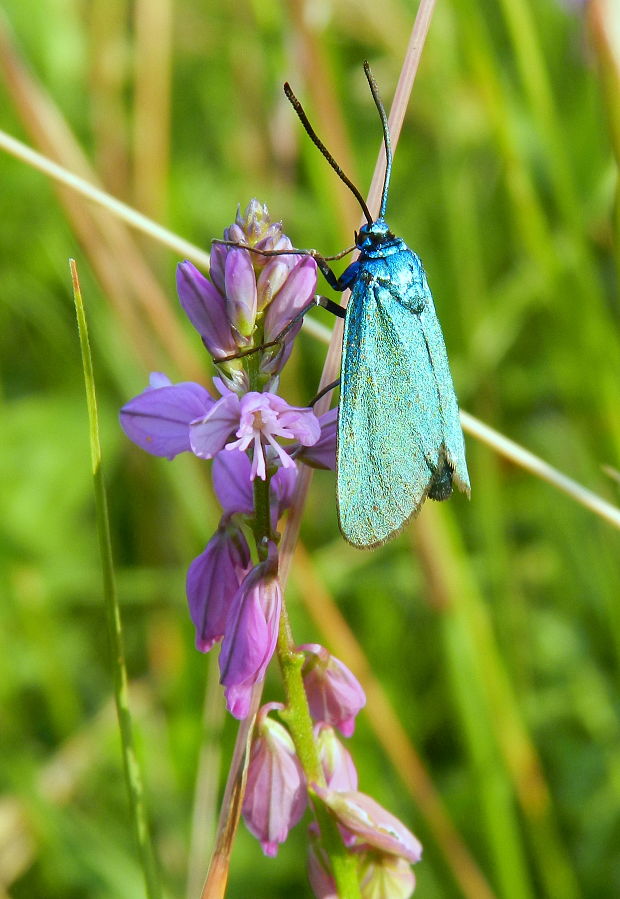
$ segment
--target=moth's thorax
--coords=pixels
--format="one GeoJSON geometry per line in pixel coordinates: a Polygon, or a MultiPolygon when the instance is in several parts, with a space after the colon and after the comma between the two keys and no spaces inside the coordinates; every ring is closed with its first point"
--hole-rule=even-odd
{"type": "Polygon", "coordinates": [[[403,241],[392,233],[384,219],[380,218],[370,224],[366,224],[362,226],[356,236],[356,246],[361,251],[362,257],[371,258],[385,257],[401,251],[406,247],[403,241]]]}

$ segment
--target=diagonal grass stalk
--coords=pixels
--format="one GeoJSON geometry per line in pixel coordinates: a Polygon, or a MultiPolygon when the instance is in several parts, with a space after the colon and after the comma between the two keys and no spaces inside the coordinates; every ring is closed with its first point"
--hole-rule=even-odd
{"type": "MultiPolygon", "coordinates": [[[[176,249],[187,257],[205,266],[209,258],[206,252],[161,227],[142,214],[80,178],[0,130],[0,147],[21,160],[103,206],[127,222],[165,245],[176,249]]],[[[577,502],[620,530],[620,509],[586,488],[523,447],[488,426],[470,414],[462,411],[462,423],[464,430],[510,461],[565,493],[577,502]]],[[[323,342],[329,342],[332,332],[318,322],[306,318],[304,325],[305,331],[323,342]]],[[[330,366],[330,372],[335,372],[335,366],[330,366]]]]}
{"type": "Polygon", "coordinates": [[[80,288],[76,263],[72,258],[70,264],[82,359],[89,420],[89,431],[99,547],[101,560],[104,598],[113,665],[115,699],[121,739],[123,762],[132,816],[144,877],[147,896],[151,899],[158,899],[162,896],[161,883],[149,831],[142,778],[135,745],[128,699],[128,682],[123,641],[122,626],[115,580],[105,485],[101,465],[101,453],[95,385],[86,318],[80,288]]]}

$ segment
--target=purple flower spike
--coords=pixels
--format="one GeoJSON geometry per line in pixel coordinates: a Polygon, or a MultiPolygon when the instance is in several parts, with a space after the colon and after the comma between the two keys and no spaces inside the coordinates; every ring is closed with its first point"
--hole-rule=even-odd
{"type": "Polygon", "coordinates": [[[278,722],[267,717],[272,708],[284,708],[280,703],[269,703],[260,710],[257,717],[256,734],[251,749],[246,788],[242,811],[248,829],[261,843],[265,855],[272,857],[276,855],[280,844],[285,841],[291,828],[300,820],[306,807],[307,797],[304,774],[295,752],[293,742],[287,730],[278,722]]]}
{"type": "Polygon", "coordinates": [[[310,447],[303,447],[295,445],[289,447],[289,451],[293,454],[296,460],[301,461],[314,468],[335,470],[336,464],[337,425],[338,415],[338,406],[319,416],[319,422],[321,429],[321,435],[318,441],[310,447]]]}
{"type": "MultiPolygon", "coordinates": [[[[225,263],[225,286],[226,304],[229,321],[236,332],[244,338],[249,338],[254,330],[257,311],[257,298],[256,279],[249,251],[238,248],[230,248],[225,263]]],[[[248,341],[243,340],[242,346],[248,341]]]]}
{"type": "Polygon", "coordinates": [[[337,818],[339,823],[358,839],[359,843],[368,845],[383,852],[401,857],[412,863],[418,862],[422,854],[422,846],[415,836],[394,816],[368,795],[355,791],[335,791],[313,785],[313,789],[337,818]]]}
{"type": "Polygon", "coordinates": [[[252,686],[263,679],[276,646],[282,599],[281,589],[277,576],[277,550],[274,543],[270,543],[268,558],[252,570],[243,581],[232,601],[226,624],[220,657],[221,682],[226,688],[226,700],[229,711],[240,720],[248,715],[252,686]]]}
{"type": "Polygon", "coordinates": [[[227,316],[226,302],[221,292],[188,260],[177,265],[177,288],[181,305],[203,340],[204,345],[213,357],[217,358],[235,353],[237,349],[227,316]]]}
{"type": "Polygon", "coordinates": [[[214,406],[215,401],[204,387],[192,382],[184,382],[174,385],[162,373],[154,373],[151,377],[150,386],[127,403],[120,411],[120,423],[127,436],[141,448],[154,455],[171,459],[179,453],[190,450],[190,422],[197,417],[203,416],[214,406]]]}
{"type": "Polygon", "coordinates": [[[227,529],[221,527],[207,545],[205,549],[191,564],[187,573],[186,588],[191,618],[196,629],[196,648],[202,652],[208,652],[216,642],[222,639],[230,606],[250,566],[250,554],[244,535],[238,529],[227,529]]]}
{"type": "Polygon", "coordinates": [[[314,730],[321,763],[328,788],[332,790],[343,791],[356,791],[358,786],[358,775],[351,755],[338,738],[333,728],[328,725],[322,723],[315,726],[314,730]]]}
{"type": "Polygon", "coordinates": [[[414,873],[408,862],[403,858],[387,854],[363,853],[360,860],[360,888],[363,899],[409,899],[415,890],[416,882],[414,873]]]}
{"type": "Polygon", "coordinates": [[[311,714],[315,721],[320,721],[338,728],[344,736],[350,737],[354,730],[356,715],[366,703],[366,697],[358,680],[346,666],[323,647],[317,644],[306,644],[299,647],[306,655],[302,672],[311,714]]]}

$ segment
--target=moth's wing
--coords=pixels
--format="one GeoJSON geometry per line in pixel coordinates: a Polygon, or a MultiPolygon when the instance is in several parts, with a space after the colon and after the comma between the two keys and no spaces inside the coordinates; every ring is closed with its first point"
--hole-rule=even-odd
{"type": "Polygon", "coordinates": [[[419,314],[420,323],[425,336],[438,396],[446,458],[452,473],[452,478],[461,491],[470,494],[470,484],[465,455],[464,439],[460,421],[458,403],[455,393],[442,331],[436,314],[432,297],[422,266],[416,255],[412,254],[420,269],[423,293],[425,298],[424,308],[419,314]]]}
{"type": "Polygon", "coordinates": [[[378,546],[399,530],[418,511],[432,484],[434,473],[441,464],[444,439],[444,422],[427,339],[419,317],[395,298],[384,284],[359,278],[354,286],[346,318],[341,369],[341,394],[338,428],[337,494],[340,528],[346,540],[358,547],[378,546]]]}

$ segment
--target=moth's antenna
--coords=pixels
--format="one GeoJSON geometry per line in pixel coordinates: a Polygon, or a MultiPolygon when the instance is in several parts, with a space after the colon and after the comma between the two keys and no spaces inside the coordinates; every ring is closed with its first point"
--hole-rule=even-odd
{"type": "Polygon", "coordinates": [[[360,192],[350,179],[346,175],[314,131],[300,102],[294,94],[288,82],[284,84],[284,91],[287,98],[293,107],[309,137],[317,147],[341,180],[348,186],[358,201],[370,225],[373,223],[373,219],[365,201],[360,192]]]}
{"type": "Polygon", "coordinates": [[[373,98],[381,119],[382,124],[384,141],[386,156],[386,166],[380,210],[380,217],[384,217],[386,209],[388,193],[392,167],[392,156],[391,141],[386,113],[373,76],[368,61],[364,61],[363,67],[370,87],[373,98]]]}

